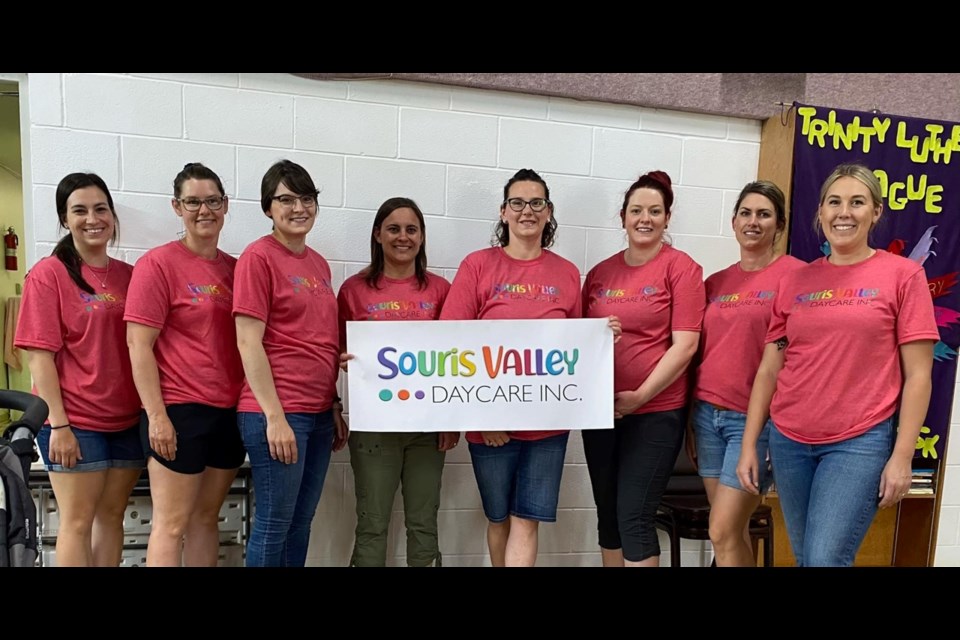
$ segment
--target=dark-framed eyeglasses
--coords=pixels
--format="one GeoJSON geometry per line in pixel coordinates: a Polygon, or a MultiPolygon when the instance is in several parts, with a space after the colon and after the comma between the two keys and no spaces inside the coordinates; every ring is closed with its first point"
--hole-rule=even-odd
{"type": "Polygon", "coordinates": [[[310,194],[298,196],[287,194],[277,196],[273,196],[272,200],[279,202],[281,206],[288,209],[294,207],[295,203],[299,200],[304,208],[311,208],[317,205],[317,201],[316,194],[310,194]]]}
{"type": "Polygon", "coordinates": [[[222,208],[223,204],[227,200],[227,196],[213,196],[201,199],[193,197],[181,198],[176,199],[185,210],[189,212],[196,212],[200,210],[201,206],[205,204],[211,211],[216,211],[222,208]]]}
{"type": "Polygon", "coordinates": [[[550,201],[544,198],[536,198],[529,200],[524,200],[520,198],[511,198],[504,201],[504,204],[509,206],[514,212],[522,212],[528,204],[533,212],[542,212],[550,203],[550,201]]]}

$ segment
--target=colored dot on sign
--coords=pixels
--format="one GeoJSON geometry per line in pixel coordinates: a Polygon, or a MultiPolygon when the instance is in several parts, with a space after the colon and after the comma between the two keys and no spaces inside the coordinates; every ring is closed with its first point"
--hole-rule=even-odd
{"type": "Polygon", "coordinates": [[[410,396],[410,392],[406,390],[400,390],[397,395],[399,399],[403,401],[407,400],[410,396]]]}
{"type": "Polygon", "coordinates": [[[425,393],[421,390],[420,390],[415,393],[415,397],[419,400],[420,400],[424,399],[425,395],[425,393]]]}
{"type": "Polygon", "coordinates": [[[383,401],[388,401],[392,399],[392,391],[385,389],[379,392],[379,398],[383,401]]]}

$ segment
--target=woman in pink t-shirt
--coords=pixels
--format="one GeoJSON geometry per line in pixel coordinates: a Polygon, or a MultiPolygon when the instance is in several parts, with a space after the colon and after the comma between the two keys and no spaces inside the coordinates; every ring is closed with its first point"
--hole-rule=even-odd
{"type": "MultiPolygon", "coordinates": [[[[401,482],[406,533],[406,561],[408,566],[440,566],[437,517],[445,452],[457,444],[459,433],[400,433],[352,432],[349,437],[350,459],[355,481],[357,522],[351,566],[385,566],[388,530],[396,491],[401,482]]],[[[344,282],[338,293],[341,350],[346,350],[346,321],[434,320],[438,317],[451,285],[445,279],[427,271],[426,232],[423,214],[416,203],[408,198],[396,197],[385,200],[375,216],[371,232],[371,263],[344,282]]]]}
{"type": "MultiPolygon", "coordinates": [[[[764,180],[748,183],[740,193],[733,211],[732,225],[740,250],[740,261],[710,276],[705,283],[707,304],[701,333],[700,362],[687,446],[696,450],[695,458],[711,505],[709,530],[717,566],[752,566],[755,560],[748,529],[750,517],[762,499],[743,490],[736,473],[751,388],[762,355],[765,335],[782,276],[806,264],[792,256],[776,254],[775,243],[786,228],[785,196],[774,183],[764,180]]],[[[769,430],[768,421],[757,441],[761,491],[766,490],[772,478],[767,467],[769,430]]]]}
{"type": "Polygon", "coordinates": [[[674,196],[669,175],[657,170],[640,176],[625,193],[620,215],[629,246],[596,265],[587,275],[582,290],[585,317],[603,317],[615,310],[624,331],[614,350],[615,427],[611,430],[584,430],[583,445],[597,509],[599,541],[604,566],[658,566],[660,551],[654,519],[683,441],[687,398],[687,367],[697,349],[704,308],[704,292],[701,267],[688,256],[664,241],[674,196]]]}
{"type": "Polygon", "coordinates": [[[147,550],[147,566],[216,566],[219,553],[219,512],[245,454],[236,427],[236,407],[242,374],[231,313],[236,259],[217,248],[229,202],[218,174],[200,163],[189,163],[174,177],[172,208],[183,224],[183,237],[148,251],[136,264],[125,314],[127,337],[135,380],[143,408],[140,421],[141,437],[148,460],[153,519],[147,550]]]}
{"type": "Polygon", "coordinates": [[[254,520],[246,553],[246,566],[305,566],[311,526],[321,495],[331,454],[346,444],[346,426],[341,416],[342,406],[336,393],[339,353],[337,309],[328,262],[305,242],[316,220],[318,190],[306,169],[288,160],[281,160],[269,168],[261,181],[261,208],[273,223],[273,232],[249,244],[238,260],[233,311],[239,348],[246,376],[240,396],[237,421],[250,461],[256,497],[254,520]]]}
{"type": "Polygon", "coordinates": [[[869,246],[869,234],[883,212],[881,185],[873,172],[860,164],[839,165],[822,185],[816,225],[830,243],[828,255],[785,275],[775,301],[762,360],[753,385],[737,472],[742,487],[756,496],[761,488],[756,443],[769,414],[773,424],[769,444],[777,491],[794,555],[799,566],[851,566],[877,509],[895,505],[909,490],[916,442],[929,405],[934,343],[940,338],[923,267],[913,261],[869,246]]]}
{"type": "Polygon", "coordinates": [[[34,383],[33,393],[41,397],[49,407],[49,417],[36,441],[57,500],[60,521],[56,549],[56,566],[119,566],[123,543],[123,520],[128,498],[141,473],[144,463],[137,423],[139,404],[124,343],[123,316],[132,269],[128,263],[108,257],[107,246],[117,238],[118,222],[112,197],[101,177],[90,173],[71,173],[58,183],[55,198],[59,223],[68,233],[58,242],[51,256],[40,260],[26,276],[14,345],[28,353],[28,364],[34,383]]]}
{"type": "MultiPolygon", "coordinates": [[[[548,187],[542,177],[531,169],[520,169],[505,185],[495,237],[496,246],[471,253],[461,263],[440,316],[442,320],[580,318],[579,272],[576,266],[548,249],[553,243],[557,225],[548,187]],[[506,293],[518,289],[517,283],[524,283],[524,293],[506,293]]],[[[569,430],[546,431],[488,431],[467,433],[471,458],[488,524],[487,540],[492,566],[533,566],[537,558],[539,522],[555,522],[559,491],[569,430]]],[[[611,326],[617,335],[620,326],[611,318],[611,326]]]]}

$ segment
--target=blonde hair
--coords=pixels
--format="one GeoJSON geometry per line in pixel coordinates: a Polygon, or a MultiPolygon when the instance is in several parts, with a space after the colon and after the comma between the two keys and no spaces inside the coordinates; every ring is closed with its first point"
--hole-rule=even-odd
{"type": "Polygon", "coordinates": [[[857,163],[846,163],[837,166],[834,170],[824,181],[821,188],[818,204],[818,209],[813,218],[813,227],[815,232],[819,234],[820,228],[819,209],[823,204],[830,187],[839,179],[843,177],[850,177],[859,181],[868,188],[875,207],[881,207],[883,203],[882,198],[882,189],[878,177],[867,166],[857,163]]]}

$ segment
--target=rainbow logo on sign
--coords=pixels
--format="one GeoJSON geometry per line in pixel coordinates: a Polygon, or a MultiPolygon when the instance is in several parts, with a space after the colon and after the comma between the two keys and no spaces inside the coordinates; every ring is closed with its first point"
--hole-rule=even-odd
{"type": "MultiPolygon", "coordinates": [[[[383,369],[377,376],[384,380],[395,380],[401,376],[425,378],[454,376],[459,377],[473,377],[478,371],[476,350],[453,348],[445,351],[425,350],[400,352],[396,347],[387,346],[380,349],[377,356],[378,362],[383,369]]],[[[507,348],[501,345],[495,347],[486,345],[480,348],[482,368],[489,378],[508,377],[574,375],[579,356],[579,349],[566,350],[560,349],[521,349],[507,348]]],[[[386,402],[395,398],[404,401],[414,398],[420,401],[426,397],[425,391],[402,389],[395,393],[388,389],[381,389],[378,395],[379,399],[386,402]]]]}

